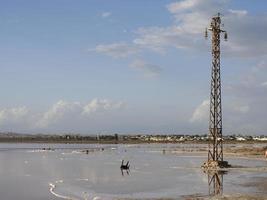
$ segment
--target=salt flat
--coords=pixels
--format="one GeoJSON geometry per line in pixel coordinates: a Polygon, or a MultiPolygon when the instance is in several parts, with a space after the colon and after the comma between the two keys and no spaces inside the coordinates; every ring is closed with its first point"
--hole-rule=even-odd
{"type": "MultiPolygon", "coordinates": [[[[205,144],[146,144],[130,145],[112,144],[108,145],[96,144],[0,144],[0,189],[1,199],[9,200],[64,199],[165,199],[180,199],[213,198],[214,190],[213,185],[208,185],[208,175],[203,172],[200,167],[202,163],[206,160],[206,154],[197,150],[205,148],[205,144]],[[130,170],[122,172],[119,167],[122,159],[130,161],[130,170]]],[[[260,198],[267,196],[267,191],[263,183],[263,179],[267,177],[266,169],[267,163],[264,159],[229,157],[225,158],[233,165],[243,167],[230,169],[226,174],[220,175],[223,179],[220,193],[225,197],[235,195],[246,195],[256,196],[260,198]]]]}

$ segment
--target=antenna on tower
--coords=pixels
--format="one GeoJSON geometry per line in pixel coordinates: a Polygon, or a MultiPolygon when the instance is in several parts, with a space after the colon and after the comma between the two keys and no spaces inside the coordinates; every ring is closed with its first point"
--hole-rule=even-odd
{"type": "Polygon", "coordinates": [[[212,36],[211,41],[212,39],[212,73],[211,82],[210,105],[210,110],[209,133],[209,142],[208,157],[208,161],[204,163],[202,167],[206,169],[214,169],[228,167],[230,166],[227,161],[223,161],[223,148],[222,125],[222,110],[221,87],[220,64],[220,41],[221,33],[224,33],[224,39],[226,40],[228,39],[227,32],[221,29],[221,15],[219,12],[216,16],[212,17],[211,23],[209,28],[206,28],[205,35],[206,39],[208,35],[207,30],[211,31],[212,36]]]}
{"type": "Polygon", "coordinates": [[[224,35],[224,40],[227,41],[228,40],[228,36],[226,31],[224,35]]]}
{"type": "Polygon", "coordinates": [[[205,31],[205,35],[204,36],[206,40],[208,37],[208,31],[206,27],[205,31]]]}

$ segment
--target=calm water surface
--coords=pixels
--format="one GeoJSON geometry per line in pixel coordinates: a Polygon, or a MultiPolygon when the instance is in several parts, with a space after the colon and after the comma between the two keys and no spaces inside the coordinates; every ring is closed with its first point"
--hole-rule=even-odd
{"type": "MultiPolygon", "coordinates": [[[[214,188],[209,187],[208,180],[208,175],[202,172],[200,168],[201,164],[205,161],[206,157],[198,154],[172,153],[177,147],[182,148],[205,148],[207,145],[178,144],[128,145],[68,144],[0,144],[0,191],[1,199],[6,200],[29,200],[86,199],[104,199],[133,198],[140,199],[165,198],[184,199],[187,195],[206,196],[214,192],[214,188]],[[122,159],[130,161],[130,171],[125,171],[122,173],[119,167],[122,159]],[[55,150],[52,151],[44,151],[40,149],[49,147],[55,150]],[[89,149],[89,154],[81,151],[85,149],[89,149]]],[[[227,174],[223,176],[223,194],[244,193],[267,195],[267,191],[262,191],[252,187],[241,186],[258,177],[266,177],[266,173],[246,170],[230,170],[227,174]]],[[[263,167],[267,165],[266,161],[243,159],[231,159],[226,159],[232,164],[241,165],[249,167],[263,167]]]]}

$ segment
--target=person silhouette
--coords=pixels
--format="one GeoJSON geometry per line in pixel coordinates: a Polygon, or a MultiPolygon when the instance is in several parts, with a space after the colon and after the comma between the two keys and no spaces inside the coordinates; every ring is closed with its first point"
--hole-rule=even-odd
{"type": "Polygon", "coordinates": [[[123,159],[120,167],[122,169],[128,170],[130,167],[129,162],[128,160],[125,166],[124,161],[123,159]]]}

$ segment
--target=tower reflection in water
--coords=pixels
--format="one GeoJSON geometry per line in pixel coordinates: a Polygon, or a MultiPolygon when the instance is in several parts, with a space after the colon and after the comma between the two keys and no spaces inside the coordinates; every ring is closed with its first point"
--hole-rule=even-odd
{"type": "Polygon", "coordinates": [[[209,195],[212,196],[222,195],[223,193],[223,176],[228,172],[224,171],[203,171],[207,174],[208,178],[209,195]]]}

